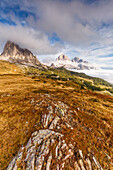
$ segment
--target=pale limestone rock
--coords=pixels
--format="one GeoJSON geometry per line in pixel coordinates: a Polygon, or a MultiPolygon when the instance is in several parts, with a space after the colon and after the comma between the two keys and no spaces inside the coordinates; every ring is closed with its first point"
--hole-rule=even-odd
{"type": "Polygon", "coordinates": [[[14,157],[11,162],[7,168],[7,170],[12,170],[14,166],[16,161],[16,157],[14,157]]]}
{"type": "Polygon", "coordinates": [[[50,170],[50,167],[52,158],[52,154],[51,153],[47,161],[46,170],[50,170]]]}
{"type": "MultiPolygon", "coordinates": [[[[21,148],[17,155],[17,157],[13,158],[7,169],[8,170],[16,170],[20,167],[17,167],[18,164],[15,162],[23,161],[22,158],[24,152],[26,156],[26,158],[24,159],[26,167],[26,170],[35,170],[33,169],[39,170],[43,170],[44,167],[46,170],[50,170],[52,165],[52,160],[56,161],[56,165],[55,170],[61,170],[65,169],[66,164],[72,160],[73,160],[73,166],[75,170],[91,170],[93,169],[92,165],[92,161],[95,163],[96,168],[102,170],[102,168],[99,163],[94,156],[90,158],[90,154],[89,154],[86,159],[81,149],[76,148],[76,152],[77,152],[79,156],[77,158],[75,155],[75,143],[71,142],[71,138],[69,143],[66,142],[65,134],[61,133],[60,134],[61,127],[62,129],[65,127],[70,128],[70,130],[74,130],[73,123],[73,117],[71,120],[71,115],[69,118],[69,114],[66,110],[69,107],[63,103],[59,101],[58,103],[50,100],[49,99],[49,95],[47,99],[48,104],[47,113],[42,114],[41,122],[44,126],[43,125],[44,128],[34,132],[31,136],[26,145],[27,146],[21,148]],[[55,108],[54,111],[50,104],[54,104],[55,108]],[[65,112],[63,109],[65,108],[65,112]],[[70,122],[72,122],[71,126],[70,122]]],[[[38,106],[43,105],[43,103],[47,103],[44,99],[43,102],[38,103],[38,106]]],[[[43,95],[43,98],[47,97],[43,95]]],[[[71,113],[72,115],[72,110],[71,113]]]]}
{"type": "Polygon", "coordinates": [[[77,170],[81,170],[77,162],[75,162],[74,165],[74,169],[77,170]]]}
{"type": "Polygon", "coordinates": [[[91,162],[89,158],[86,158],[86,164],[87,162],[86,166],[87,170],[92,170],[91,162]]]}
{"type": "Polygon", "coordinates": [[[81,170],[85,170],[84,164],[81,158],[78,162],[80,166],[81,170]]]}

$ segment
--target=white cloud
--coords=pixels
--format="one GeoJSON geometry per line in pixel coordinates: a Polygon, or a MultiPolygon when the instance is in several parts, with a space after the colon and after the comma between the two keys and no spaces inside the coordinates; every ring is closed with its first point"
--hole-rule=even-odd
{"type": "MultiPolygon", "coordinates": [[[[35,18],[31,15],[30,14],[27,18],[26,17],[24,22],[28,22],[30,26],[42,31],[47,32],[51,34],[55,31],[59,37],[64,41],[68,42],[77,46],[77,45],[81,46],[83,45],[87,46],[92,42],[97,41],[101,38],[100,29],[103,23],[106,24],[111,24],[113,16],[112,8],[113,4],[113,0],[101,0],[96,3],[90,4],[90,5],[83,3],[85,1],[73,0],[68,2],[59,0],[31,0],[21,0],[17,2],[20,6],[20,9],[25,11],[34,13],[35,17],[35,18]],[[110,11],[106,13],[105,14],[106,11],[110,11]]],[[[14,13],[10,13],[12,20],[16,22],[16,23],[20,22],[20,20],[14,13]]],[[[10,6],[14,6],[16,1],[6,0],[4,1],[8,2],[4,4],[9,4],[10,6]]]]}
{"type": "MultiPolygon", "coordinates": [[[[37,5],[38,7],[37,11],[39,10],[39,14],[40,18],[37,20],[36,24],[41,30],[49,32],[51,34],[52,32],[56,32],[59,37],[64,41],[72,44],[79,45],[85,45],[85,46],[91,42],[91,37],[94,39],[96,37],[95,32],[88,24],[83,25],[81,21],[79,20],[79,16],[76,15],[79,15],[75,12],[81,9],[81,3],[75,2],[65,3],[61,1],[53,1],[49,0],[47,1],[43,0],[45,1],[37,1],[37,5]],[[39,6],[40,7],[40,11],[39,8],[39,6]]],[[[82,10],[81,11],[82,13],[82,10]]]]}
{"type": "Polygon", "coordinates": [[[64,41],[68,42],[77,46],[77,45],[82,46],[82,45],[87,46],[92,42],[97,41],[102,38],[99,32],[100,32],[103,22],[105,24],[107,23],[111,24],[113,16],[112,8],[113,4],[113,1],[109,0],[100,1],[96,4],[88,5],[85,4],[80,1],[71,1],[67,3],[66,1],[54,0],[56,1],[48,0],[42,0],[44,1],[38,0],[33,0],[31,5],[30,1],[26,1],[29,2],[25,8],[30,9],[27,7],[32,6],[38,19],[35,23],[34,20],[31,16],[27,18],[27,21],[32,25],[39,28],[44,31],[49,33],[56,32],[59,37],[64,41]],[[105,11],[109,11],[106,15],[105,11]]]}
{"type": "Polygon", "coordinates": [[[51,45],[48,39],[47,35],[40,31],[36,30],[33,29],[26,26],[24,26],[24,27],[20,25],[14,26],[0,24],[0,41],[5,43],[8,40],[15,41],[13,42],[17,43],[21,46],[25,48],[27,48],[31,50],[36,54],[52,54],[57,53],[57,47],[51,46],[51,45]]]}
{"type": "Polygon", "coordinates": [[[103,57],[98,59],[101,61],[102,61],[106,62],[104,61],[110,62],[108,61],[113,61],[113,57],[109,57],[105,58],[107,57],[103,57]]]}

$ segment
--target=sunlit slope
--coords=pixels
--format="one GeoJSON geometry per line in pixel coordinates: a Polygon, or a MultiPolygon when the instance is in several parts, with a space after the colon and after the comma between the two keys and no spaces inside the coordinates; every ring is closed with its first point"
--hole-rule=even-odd
{"type": "Polygon", "coordinates": [[[65,81],[69,82],[70,81],[74,82],[80,85],[81,87],[81,89],[88,89],[94,91],[98,91],[102,93],[112,95],[113,91],[113,85],[106,81],[102,79],[94,77],[88,76],[86,74],[82,73],[80,73],[69,71],[63,68],[53,69],[55,68],[45,67],[46,68],[39,66],[31,66],[24,64],[11,63],[7,61],[0,60],[0,74],[17,74],[31,75],[35,77],[40,75],[48,79],[51,79],[65,81]]]}
{"type": "Polygon", "coordinates": [[[7,61],[0,60],[0,74],[18,74],[22,73],[21,69],[19,69],[19,67],[14,64],[7,61]]]}

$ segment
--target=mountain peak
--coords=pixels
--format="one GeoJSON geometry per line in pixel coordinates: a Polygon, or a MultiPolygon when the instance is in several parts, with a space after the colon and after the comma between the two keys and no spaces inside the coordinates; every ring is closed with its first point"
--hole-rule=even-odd
{"type": "Polygon", "coordinates": [[[57,61],[71,61],[66,55],[62,54],[57,58],[57,61]]]}
{"type": "Polygon", "coordinates": [[[6,60],[10,60],[12,62],[22,63],[26,63],[34,65],[39,65],[40,63],[36,57],[37,56],[34,56],[32,52],[27,49],[22,48],[18,47],[20,46],[14,43],[15,42],[7,41],[4,47],[3,53],[1,54],[0,58],[6,60]]]}
{"type": "Polygon", "coordinates": [[[72,62],[78,62],[79,61],[79,57],[74,57],[72,60],[72,62]]]}
{"type": "Polygon", "coordinates": [[[83,61],[85,60],[78,58],[80,57],[74,57],[72,60],[72,62],[81,63],[87,63],[88,65],[88,61],[83,61]]]}
{"type": "Polygon", "coordinates": [[[63,67],[67,69],[78,70],[85,70],[96,69],[94,66],[89,63],[87,62],[89,61],[83,61],[85,60],[78,58],[80,57],[74,57],[71,61],[66,55],[62,54],[56,59],[57,61],[52,64],[51,67],[56,68],[54,67],[58,68],[63,67]]]}

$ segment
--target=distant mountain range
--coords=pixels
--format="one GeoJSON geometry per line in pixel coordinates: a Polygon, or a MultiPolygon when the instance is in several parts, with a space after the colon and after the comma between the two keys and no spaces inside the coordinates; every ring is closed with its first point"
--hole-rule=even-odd
{"type": "MultiPolygon", "coordinates": [[[[19,45],[15,44],[14,42],[8,41],[7,42],[4,47],[3,53],[0,55],[0,59],[2,60],[6,60],[11,62],[14,63],[25,65],[37,67],[45,67],[43,68],[47,67],[47,66],[40,63],[36,56],[34,56],[32,52],[27,49],[20,48],[19,45]]],[[[51,64],[52,69],[53,68],[57,68],[62,67],[67,69],[84,70],[96,69],[95,67],[88,63],[88,61],[83,61],[85,60],[78,58],[80,57],[76,57],[71,60],[65,55],[63,54],[59,56],[54,63],[51,64]]]]}
{"type": "Polygon", "coordinates": [[[88,63],[88,61],[83,61],[85,60],[78,58],[80,57],[76,57],[71,60],[65,55],[63,54],[59,56],[54,63],[51,64],[51,67],[60,68],[58,67],[63,67],[67,69],[83,70],[97,69],[95,67],[88,63]]]}

